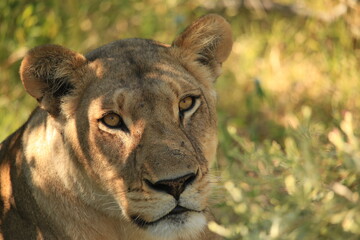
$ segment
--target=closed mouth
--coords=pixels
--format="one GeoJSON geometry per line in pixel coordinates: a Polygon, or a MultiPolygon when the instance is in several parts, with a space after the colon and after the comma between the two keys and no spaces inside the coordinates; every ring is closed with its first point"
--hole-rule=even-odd
{"type": "Polygon", "coordinates": [[[150,222],[146,221],[147,220],[142,219],[138,216],[132,216],[131,218],[135,224],[136,223],[139,227],[144,228],[145,228],[149,226],[154,225],[163,220],[173,215],[178,215],[187,212],[198,212],[200,211],[191,210],[186,208],[179,205],[177,205],[172,211],[160,218],[154,221],[150,222]]]}

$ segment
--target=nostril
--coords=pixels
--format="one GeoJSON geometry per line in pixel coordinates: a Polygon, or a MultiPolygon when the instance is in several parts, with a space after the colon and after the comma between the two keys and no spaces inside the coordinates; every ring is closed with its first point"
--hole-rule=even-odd
{"type": "Polygon", "coordinates": [[[144,179],[144,182],[151,188],[157,191],[160,191],[165,192],[173,196],[178,201],[180,196],[183,191],[184,191],[186,187],[192,183],[196,178],[197,174],[191,173],[175,179],[157,181],[156,183],[153,183],[147,179],[144,179]]]}
{"type": "Polygon", "coordinates": [[[151,188],[158,191],[167,192],[171,191],[171,187],[165,184],[159,183],[160,182],[153,183],[150,181],[146,179],[145,178],[145,183],[151,188]]]}
{"type": "Polygon", "coordinates": [[[188,176],[189,177],[185,180],[184,185],[186,186],[192,183],[196,178],[197,174],[190,174],[192,175],[188,176]]]}

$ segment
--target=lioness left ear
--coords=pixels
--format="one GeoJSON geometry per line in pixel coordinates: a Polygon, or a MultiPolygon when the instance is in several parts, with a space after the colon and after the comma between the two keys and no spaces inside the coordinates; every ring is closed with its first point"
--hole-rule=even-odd
{"type": "Polygon", "coordinates": [[[200,18],[184,30],[174,41],[172,45],[174,47],[178,47],[185,51],[189,51],[196,56],[194,60],[210,68],[213,72],[216,78],[220,75],[221,69],[221,65],[228,57],[232,48],[232,33],[230,25],[223,17],[215,14],[209,14],[200,18]]]}
{"type": "Polygon", "coordinates": [[[22,61],[20,69],[20,74],[22,82],[25,88],[30,95],[37,99],[41,108],[47,111],[53,116],[57,116],[60,110],[61,98],[75,88],[75,87],[79,73],[79,68],[87,62],[84,56],[80,54],[58,45],[43,45],[30,50],[22,61]]]}

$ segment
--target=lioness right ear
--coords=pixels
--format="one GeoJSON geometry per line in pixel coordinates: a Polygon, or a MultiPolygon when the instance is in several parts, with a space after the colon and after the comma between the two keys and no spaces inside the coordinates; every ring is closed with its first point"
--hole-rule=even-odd
{"type": "Polygon", "coordinates": [[[172,46],[180,49],[184,52],[191,53],[194,58],[193,60],[209,68],[214,74],[215,79],[220,75],[222,63],[227,59],[231,51],[233,42],[232,37],[232,33],[230,25],[223,17],[215,14],[209,14],[200,18],[185,29],[173,42],[172,46]]]}
{"type": "Polygon", "coordinates": [[[44,109],[54,116],[58,116],[60,109],[61,97],[67,94],[75,87],[74,83],[79,73],[78,69],[87,62],[83,55],[57,45],[45,45],[43,46],[37,47],[29,51],[21,63],[20,72],[21,79],[24,86],[28,93],[35,98],[36,98],[39,103],[40,107],[44,109]]]}

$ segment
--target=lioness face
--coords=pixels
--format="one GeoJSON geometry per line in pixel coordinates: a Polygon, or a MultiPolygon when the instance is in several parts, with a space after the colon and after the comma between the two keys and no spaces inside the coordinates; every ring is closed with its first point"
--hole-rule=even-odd
{"type": "Polygon", "coordinates": [[[231,48],[231,34],[228,24],[220,17],[211,15],[201,19],[190,27],[169,46],[149,40],[137,39],[120,40],[99,48],[83,56],[58,46],[47,46],[34,49],[25,59],[22,66],[22,79],[28,92],[38,99],[41,107],[49,112],[57,122],[68,153],[77,167],[84,191],[93,194],[78,193],[81,199],[104,214],[120,219],[136,226],[150,237],[156,239],[190,239],[202,232],[207,222],[209,183],[209,175],[208,162],[214,158],[216,147],[216,124],[215,95],[212,84],[219,75],[221,64],[228,56],[231,48]],[[38,66],[49,62],[43,60],[45,55],[57,56],[57,70],[52,69],[52,75],[38,72],[51,70],[51,66],[38,66]],[[44,75],[53,77],[57,91],[47,95],[46,90],[55,88],[47,86],[51,81],[42,81],[44,75]]]}
{"type": "Polygon", "coordinates": [[[214,155],[216,147],[215,97],[212,90],[200,82],[177,60],[172,57],[171,49],[148,40],[123,40],[99,49],[87,56],[90,61],[89,66],[97,75],[90,81],[86,91],[79,100],[77,110],[66,120],[64,134],[71,150],[92,177],[115,200],[108,213],[126,217],[130,221],[156,234],[167,232],[166,235],[175,234],[179,231],[198,231],[206,223],[204,215],[209,187],[208,162],[214,155]],[[118,52],[114,52],[114,48],[118,48],[118,52]]]}

